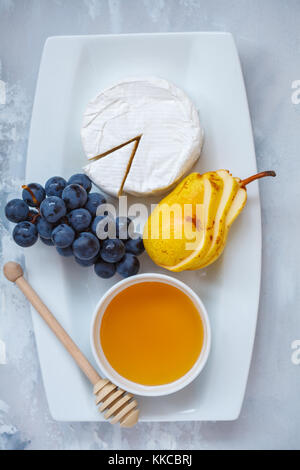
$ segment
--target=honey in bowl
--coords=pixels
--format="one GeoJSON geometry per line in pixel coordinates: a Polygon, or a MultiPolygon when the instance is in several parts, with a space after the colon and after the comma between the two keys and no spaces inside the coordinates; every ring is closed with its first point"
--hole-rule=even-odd
{"type": "Polygon", "coordinates": [[[183,376],[193,367],[201,352],[204,340],[204,327],[199,313],[193,301],[181,290],[171,285],[160,282],[139,282],[123,290],[114,297],[106,309],[103,316],[100,329],[100,339],[103,351],[107,360],[117,373],[125,378],[136,383],[149,386],[163,385],[177,380],[183,376]]]}

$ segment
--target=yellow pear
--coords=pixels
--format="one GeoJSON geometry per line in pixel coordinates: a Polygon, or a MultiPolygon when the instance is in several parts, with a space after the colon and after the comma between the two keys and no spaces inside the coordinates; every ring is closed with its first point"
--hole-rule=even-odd
{"type": "Polygon", "coordinates": [[[214,219],[223,188],[223,181],[216,172],[210,172],[202,175],[198,173],[193,173],[188,176],[167,196],[157,205],[146,223],[143,237],[145,247],[149,255],[155,263],[170,270],[179,271],[185,269],[186,260],[195,255],[202,256],[208,251],[214,228],[214,219]]]}
{"type": "Polygon", "coordinates": [[[225,247],[229,230],[231,226],[234,221],[238,216],[243,209],[246,203],[247,199],[247,193],[245,188],[239,188],[237,192],[234,197],[233,201],[231,202],[229,211],[227,213],[226,217],[224,217],[225,223],[220,224],[220,230],[214,236],[213,242],[209,251],[202,261],[197,263],[192,262],[188,269],[191,270],[200,269],[205,267],[213,263],[222,253],[225,247]]]}
{"type": "Polygon", "coordinates": [[[226,170],[219,170],[215,172],[221,176],[224,182],[224,187],[223,192],[217,211],[214,223],[214,232],[210,247],[206,255],[200,258],[193,257],[187,268],[187,269],[192,270],[199,269],[210,263],[211,258],[215,258],[215,254],[220,252],[222,246],[226,243],[227,231],[227,218],[228,214],[231,210],[234,200],[240,188],[238,180],[232,177],[230,173],[226,170]]]}
{"type": "Polygon", "coordinates": [[[219,170],[201,175],[197,173],[193,173],[188,176],[167,196],[159,203],[147,221],[144,232],[144,244],[147,252],[155,263],[171,271],[176,272],[187,270],[195,270],[203,268],[214,262],[221,254],[225,247],[230,227],[243,209],[247,200],[246,185],[252,181],[267,176],[275,176],[275,172],[269,171],[260,173],[242,181],[238,178],[234,178],[227,170],[219,170]]]}
{"type": "MultiPolygon", "coordinates": [[[[220,245],[224,236],[226,228],[226,221],[227,215],[232,205],[234,199],[239,189],[239,183],[225,170],[221,170],[214,172],[223,180],[223,189],[220,193],[219,202],[216,212],[212,214],[211,221],[213,228],[212,234],[210,234],[210,240],[209,249],[204,253],[190,255],[185,264],[184,269],[193,270],[200,268],[205,260],[209,260],[212,255],[212,250],[217,249],[220,245]]],[[[169,270],[176,271],[181,270],[182,266],[174,266],[169,270]]]]}

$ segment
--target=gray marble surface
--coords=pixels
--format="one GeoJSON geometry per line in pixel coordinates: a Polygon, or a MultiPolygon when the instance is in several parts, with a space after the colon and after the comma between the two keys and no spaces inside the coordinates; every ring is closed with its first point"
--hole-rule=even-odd
{"type": "MultiPolygon", "coordinates": [[[[300,402],[299,398],[300,366],[292,362],[292,343],[300,338],[300,289],[299,268],[300,256],[299,181],[300,105],[297,92],[293,98],[292,83],[300,79],[300,2],[295,0],[122,0],[0,0],[0,167],[1,205],[9,198],[17,196],[23,182],[30,120],[40,59],[45,38],[52,35],[181,31],[231,31],[238,46],[245,78],[254,132],[258,167],[277,170],[278,179],[261,183],[263,238],[263,267],[258,326],[253,357],[244,405],[239,419],[235,422],[203,423],[165,423],[139,424],[134,430],[123,430],[106,424],[88,423],[61,423],[53,421],[49,413],[42,383],[29,308],[21,293],[1,277],[0,350],[0,449],[252,449],[300,449],[300,402]]],[[[1,223],[1,264],[10,259],[23,260],[22,250],[12,244],[8,222],[1,223]]]]}

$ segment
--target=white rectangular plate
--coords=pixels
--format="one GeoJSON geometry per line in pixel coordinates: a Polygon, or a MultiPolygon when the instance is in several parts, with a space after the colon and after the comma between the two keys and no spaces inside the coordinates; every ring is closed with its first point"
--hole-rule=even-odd
{"type": "MultiPolygon", "coordinates": [[[[44,183],[50,176],[59,175],[67,178],[81,169],[86,160],[81,147],[80,130],[82,116],[87,102],[103,89],[118,80],[130,76],[156,75],[172,81],[186,92],[197,106],[205,132],[204,151],[194,170],[201,172],[223,168],[230,170],[234,176],[244,178],[256,172],[256,162],[246,94],[238,56],[232,35],[226,33],[178,33],[170,34],[117,35],[73,37],[56,37],[48,39],[43,53],[33,112],[27,164],[26,181],[44,183]]],[[[220,260],[206,270],[174,274],[194,289],[204,301],[210,317],[212,329],[212,350],[206,368],[196,381],[178,393],[164,398],[139,398],[142,421],[213,420],[232,420],[238,418],[243,400],[251,358],[256,325],[259,296],[261,263],[261,224],[258,186],[256,182],[249,186],[247,206],[232,228],[224,255],[220,260]]],[[[118,276],[106,281],[97,278],[92,268],[81,268],[71,259],[60,258],[55,249],[39,244],[26,251],[26,265],[30,281],[45,302],[94,365],[89,340],[91,315],[98,300],[109,287],[118,281],[118,276]]],[[[37,314],[32,312],[42,373],[51,414],[56,420],[73,421],[91,421],[102,420],[93,402],[91,386],[37,314]]],[[[142,272],[162,272],[144,254],[141,260],[142,272]]]]}

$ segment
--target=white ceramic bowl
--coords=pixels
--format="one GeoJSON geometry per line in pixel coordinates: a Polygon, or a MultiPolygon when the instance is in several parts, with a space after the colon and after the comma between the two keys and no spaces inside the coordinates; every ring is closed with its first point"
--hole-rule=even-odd
{"type": "Polygon", "coordinates": [[[202,302],[192,289],[182,282],[172,277],[165,275],[148,273],[131,277],[121,281],[111,288],[106,293],[100,300],[97,305],[93,316],[91,328],[91,346],[96,361],[103,375],[108,378],[115,384],[127,391],[137,395],[152,396],[159,396],[171,394],[181,389],[190,383],[196,378],[203,368],[207,360],[210,351],[211,339],[211,331],[208,316],[205,308],[202,302]],[[204,338],[202,350],[197,360],[192,368],[183,376],[179,379],[170,383],[156,386],[147,386],[136,383],[123,377],[115,371],[107,360],[102,349],[100,339],[100,329],[102,318],[106,309],[113,298],[123,290],[135,283],[146,282],[159,282],[171,285],[183,291],[194,303],[198,311],[202,321],[204,329],[204,338]]]}

